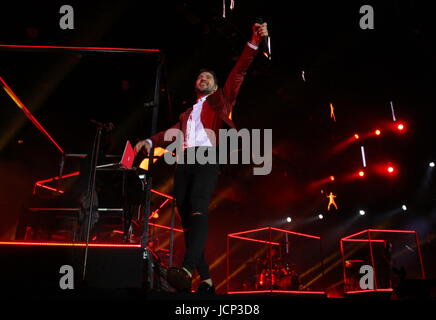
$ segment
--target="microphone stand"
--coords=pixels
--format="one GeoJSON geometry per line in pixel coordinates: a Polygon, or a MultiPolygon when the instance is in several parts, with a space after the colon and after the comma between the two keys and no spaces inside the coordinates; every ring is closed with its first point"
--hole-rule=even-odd
{"type": "MultiPolygon", "coordinates": [[[[152,174],[151,173],[153,167],[154,153],[154,148],[151,148],[149,156],[148,169],[148,173],[150,173],[146,180],[146,186],[144,204],[145,210],[144,214],[143,229],[142,235],[140,241],[143,252],[143,260],[145,261],[147,270],[145,282],[148,284],[148,289],[152,290],[154,287],[154,279],[155,275],[154,270],[155,264],[153,260],[153,254],[148,246],[149,238],[149,217],[151,205],[152,174]]],[[[160,104],[160,98],[162,70],[164,65],[164,58],[161,54],[158,59],[158,63],[156,73],[154,96],[151,126],[151,134],[156,133],[159,106],[160,104]]]]}
{"type": "Polygon", "coordinates": [[[87,263],[89,242],[92,213],[94,202],[96,176],[98,159],[99,155],[100,143],[103,125],[97,125],[97,131],[92,152],[90,171],[90,175],[88,184],[88,188],[87,197],[89,199],[89,206],[87,224],[86,244],[85,249],[85,253],[84,257],[83,266],[82,281],[85,281],[87,263]]]}

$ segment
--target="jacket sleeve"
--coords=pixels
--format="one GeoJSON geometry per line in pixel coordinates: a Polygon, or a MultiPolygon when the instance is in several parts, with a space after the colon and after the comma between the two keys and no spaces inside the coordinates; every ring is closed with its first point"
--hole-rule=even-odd
{"type": "Polygon", "coordinates": [[[157,148],[155,147],[160,147],[165,148],[170,144],[175,141],[176,138],[174,137],[169,141],[165,141],[164,138],[166,132],[170,129],[179,129],[181,132],[181,128],[180,121],[179,121],[170,128],[159,132],[149,138],[152,142],[152,147],[157,148]]]}
{"type": "Polygon", "coordinates": [[[253,49],[246,44],[244,48],[240,57],[228,76],[223,88],[223,92],[224,96],[227,101],[226,105],[227,105],[228,110],[226,110],[227,115],[231,113],[236,102],[236,99],[245,76],[247,71],[255,56],[258,50],[253,49]]]}

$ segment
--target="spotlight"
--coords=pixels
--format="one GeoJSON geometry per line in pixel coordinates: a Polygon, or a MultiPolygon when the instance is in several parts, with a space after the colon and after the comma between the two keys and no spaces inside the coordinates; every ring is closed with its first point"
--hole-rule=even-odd
{"type": "Polygon", "coordinates": [[[360,177],[364,177],[365,176],[365,172],[362,170],[361,169],[358,173],[358,174],[360,177]]]}
{"type": "Polygon", "coordinates": [[[359,135],[357,134],[355,134],[354,137],[357,141],[359,139],[359,135]]]}
{"type": "Polygon", "coordinates": [[[378,137],[381,133],[381,132],[378,128],[376,131],[375,129],[375,133],[378,137]]]}
{"type": "Polygon", "coordinates": [[[393,166],[388,166],[387,168],[387,172],[391,174],[395,171],[393,166]]]}
{"type": "Polygon", "coordinates": [[[318,215],[319,219],[323,219],[324,218],[322,214],[320,214],[318,215]]]}
{"type": "Polygon", "coordinates": [[[407,206],[403,204],[402,206],[402,210],[405,211],[407,211],[407,206]]]}
{"type": "Polygon", "coordinates": [[[397,125],[397,129],[400,131],[404,131],[405,127],[406,126],[402,123],[400,123],[397,125]]]}
{"type": "Polygon", "coordinates": [[[364,216],[366,212],[363,210],[359,210],[359,214],[363,216],[363,214],[364,216]]]}
{"type": "Polygon", "coordinates": [[[286,220],[289,224],[292,220],[291,217],[287,217],[286,220]]]}
{"type": "Polygon", "coordinates": [[[152,216],[153,219],[158,219],[159,217],[159,216],[158,212],[154,212],[152,216]]]}
{"type": "Polygon", "coordinates": [[[431,167],[435,167],[435,162],[430,162],[429,165],[431,167]]]}
{"type": "Polygon", "coordinates": [[[330,180],[333,181],[335,180],[335,177],[334,176],[330,176],[330,180]]]}

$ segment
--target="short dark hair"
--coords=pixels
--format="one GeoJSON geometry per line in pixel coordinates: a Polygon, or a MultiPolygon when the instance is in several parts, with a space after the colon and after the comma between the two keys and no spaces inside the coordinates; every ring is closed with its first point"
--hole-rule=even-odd
{"type": "Polygon", "coordinates": [[[216,74],[213,70],[206,68],[202,68],[202,70],[201,68],[197,74],[196,79],[197,79],[200,74],[204,72],[208,72],[209,73],[213,76],[215,84],[216,85],[218,86],[218,79],[216,74]]]}

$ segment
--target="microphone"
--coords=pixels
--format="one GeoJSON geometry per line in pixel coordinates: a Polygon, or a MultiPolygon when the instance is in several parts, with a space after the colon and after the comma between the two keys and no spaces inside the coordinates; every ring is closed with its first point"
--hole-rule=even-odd
{"type": "MultiPolygon", "coordinates": [[[[262,39],[261,46],[263,50],[263,54],[270,60],[271,60],[271,53],[269,40],[269,36],[263,36],[262,39]]],[[[259,17],[258,16],[255,20],[255,23],[262,24],[264,23],[263,19],[259,17]]]]}

